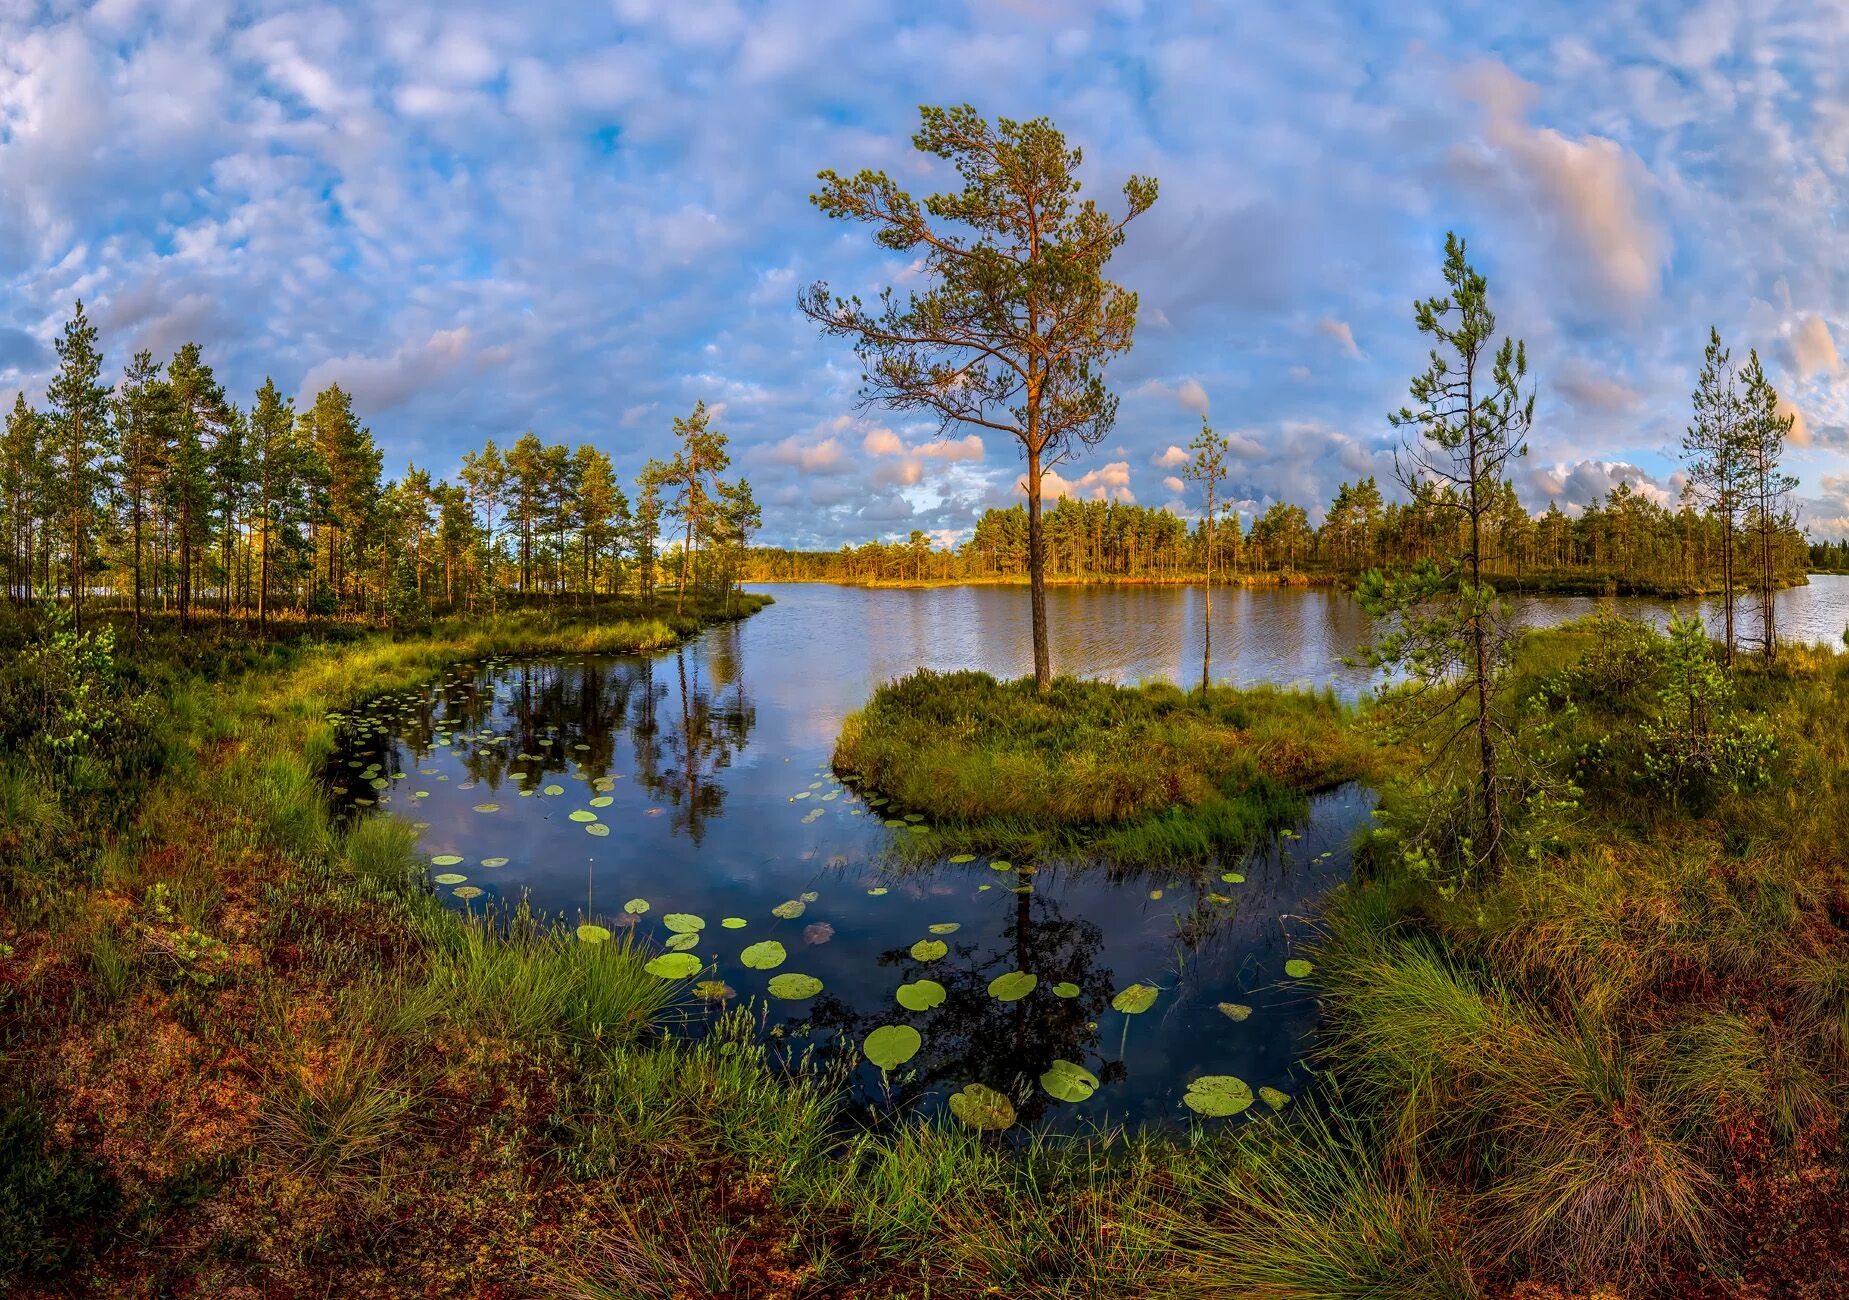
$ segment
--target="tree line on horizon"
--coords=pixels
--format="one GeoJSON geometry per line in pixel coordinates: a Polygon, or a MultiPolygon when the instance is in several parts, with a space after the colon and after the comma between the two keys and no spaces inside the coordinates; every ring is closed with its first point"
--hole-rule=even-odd
{"type": "Polygon", "coordinates": [[[592,445],[547,444],[529,430],[503,450],[493,439],[465,455],[453,482],[412,465],[396,480],[383,477],[383,452],[343,388],[329,384],[299,409],[267,377],[247,407],[232,402],[196,343],[183,345],[163,367],[145,350],[135,353],[114,385],[107,380],[95,329],[80,301],[57,342],[58,365],[41,411],[17,393],[0,438],[0,571],[12,604],[63,603],[81,627],[86,604],[129,610],[136,632],[153,613],[172,616],[183,629],[201,621],[322,615],[413,621],[436,606],[477,608],[507,594],[558,598],[653,591],[665,569],[680,606],[691,591],[731,589],[760,512],[746,479],[725,480],[730,455],[703,402],[673,424],[676,446],[671,458],[647,462],[627,495],[607,453],[592,445]]]}
{"type": "MultiPolygon", "coordinates": [[[[1447,554],[1456,544],[1456,489],[1425,483],[1405,502],[1386,500],[1372,476],[1339,486],[1318,527],[1303,506],[1278,501],[1248,519],[1235,512],[1217,514],[1210,547],[1205,513],[1191,520],[1163,506],[1060,498],[1045,514],[1046,574],[1061,580],[1199,582],[1210,567],[1221,581],[1237,583],[1256,577],[1352,580],[1368,569],[1408,565],[1447,554]]],[[[1606,584],[1620,590],[1677,593],[1720,589],[1725,527],[1687,491],[1673,509],[1621,483],[1575,515],[1555,505],[1531,515],[1505,481],[1492,505],[1484,571],[1518,583],[1579,582],[1606,584]]],[[[903,540],[865,542],[829,551],[753,547],[742,568],[745,580],[871,582],[1014,580],[1028,572],[1028,522],[1024,505],[984,510],[965,541],[940,548],[920,529],[903,540]]],[[[1811,567],[1849,567],[1849,544],[1809,543],[1788,516],[1777,519],[1770,552],[1776,581],[1787,583],[1811,567]]]]}

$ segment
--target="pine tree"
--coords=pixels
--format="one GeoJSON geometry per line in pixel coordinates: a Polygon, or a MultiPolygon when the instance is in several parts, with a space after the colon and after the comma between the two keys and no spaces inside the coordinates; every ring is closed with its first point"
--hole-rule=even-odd
{"type": "Polygon", "coordinates": [[[1726,664],[1732,665],[1736,643],[1735,612],[1737,534],[1746,488],[1745,469],[1750,432],[1746,429],[1736,375],[1729,351],[1724,348],[1717,328],[1712,328],[1693,402],[1694,418],[1682,442],[1690,484],[1697,498],[1721,525],[1720,570],[1724,617],[1724,653],[1726,664]]]}
{"type": "Polygon", "coordinates": [[[309,503],[309,480],[307,455],[298,438],[293,400],[283,397],[268,376],[256,395],[249,419],[251,479],[258,554],[256,588],[259,628],[267,628],[271,608],[272,566],[278,534],[290,536],[299,547],[299,529],[306,520],[309,503]]]}
{"type": "Polygon", "coordinates": [[[1213,578],[1212,564],[1215,545],[1216,497],[1218,486],[1226,476],[1225,456],[1230,447],[1230,440],[1214,431],[1203,415],[1201,431],[1189,446],[1195,457],[1183,473],[1186,479],[1203,484],[1205,493],[1203,520],[1206,550],[1206,564],[1204,593],[1203,652],[1201,690],[1204,699],[1208,689],[1211,657],[1212,586],[1213,578]]]}
{"type": "Polygon", "coordinates": [[[195,597],[194,548],[206,540],[211,497],[211,449],[232,419],[223,388],[216,380],[211,367],[204,362],[198,343],[184,344],[169,364],[167,381],[176,413],[176,434],[165,483],[168,504],[175,517],[175,531],[179,549],[178,602],[181,627],[186,628],[195,597]]]}
{"type": "Polygon", "coordinates": [[[1794,424],[1794,416],[1780,411],[1778,395],[1766,377],[1755,349],[1741,374],[1743,385],[1741,412],[1743,498],[1747,504],[1747,521],[1753,542],[1756,590],[1760,612],[1762,653],[1769,662],[1776,655],[1775,596],[1778,586],[1778,555],[1783,535],[1793,530],[1787,503],[1797,480],[1781,471],[1784,444],[1794,424]]]}
{"type": "Polygon", "coordinates": [[[138,637],[143,624],[144,540],[149,511],[165,475],[172,450],[175,419],[172,396],[150,351],[138,351],[126,369],[118,397],[116,417],[120,459],[119,487],[126,507],[131,546],[131,581],[134,631],[138,637]]]}
{"type": "Polygon", "coordinates": [[[60,365],[48,388],[49,422],[48,458],[56,469],[56,500],[68,550],[68,576],[72,599],[73,629],[81,630],[88,543],[98,512],[99,497],[106,483],[105,465],[111,449],[110,392],[101,379],[103,359],[97,344],[97,330],[88,320],[80,299],[56,346],[60,365]]]}
{"type": "Polygon", "coordinates": [[[673,428],[680,445],[671,461],[650,463],[655,483],[670,494],[665,508],[669,516],[681,521],[684,534],[679,566],[679,591],[676,605],[677,613],[683,609],[686,595],[697,579],[696,547],[710,529],[717,477],[730,466],[726,435],[712,428],[704,402],[699,401],[688,419],[675,418],[673,428]]]}
{"type": "Polygon", "coordinates": [[[494,557],[497,540],[495,525],[495,510],[505,494],[508,474],[504,458],[495,442],[490,438],[479,453],[465,453],[460,476],[467,492],[472,508],[481,514],[482,571],[484,584],[492,591],[494,584],[494,557]]]}
{"type": "Polygon", "coordinates": [[[23,392],[17,394],[0,443],[0,501],[5,507],[9,544],[8,596],[23,606],[31,604],[34,581],[35,540],[46,496],[46,462],[43,455],[44,419],[27,404],[23,392]]]}

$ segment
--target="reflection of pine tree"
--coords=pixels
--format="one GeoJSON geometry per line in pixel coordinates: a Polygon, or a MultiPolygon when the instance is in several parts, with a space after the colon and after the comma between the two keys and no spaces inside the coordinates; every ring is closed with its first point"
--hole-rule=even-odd
{"type": "MultiPolygon", "coordinates": [[[[1113,971],[1096,966],[1104,935],[1093,921],[1065,917],[1058,902],[1046,894],[997,895],[1010,908],[999,943],[958,942],[962,933],[945,937],[951,952],[935,962],[917,962],[905,946],[881,954],[880,965],[900,970],[904,982],[933,979],[945,987],[946,1001],[926,1013],[907,1013],[893,1004],[871,1014],[862,1014],[830,993],[815,1002],[811,1022],[818,1029],[837,1029],[843,1046],[857,1046],[873,1028],[901,1017],[918,1028],[924,1040],[920,1052],[893,1082],[892,1102],[897,1109],[934,1087],[979,1082],[1008,1093],[1016,1102],[1021,1123],[1034,1124],[1054,1103],[1036,1081],[1056,1058],[1087,1064],[1097,1051],[1097,1031],[1092,1027],[1107,1007],[1113,983],[1113,971]],[[1040,980],[1032,994],[1012,1003],[997,1000],[987,992],[990,981],[1014,969],[1035,974],[1040,980]],[[1072,1000],[1055,997],[1051,987],[1062,980],[1077,984],[1082,992],[1072,1000]]],[[[1121,1062],[1106,1062],[1097,1072],[1105,1084],[1124,1077],[1121,1062]]]]}
{"type": "Polygon", "coordinates": [[[720,814],[726,790],[715,778],[746,745],[757,714],[739,686],[722,695],[700,681],[697,662],[690,678],[685,650],[675,653],[678,688],[675,713],[666,732],[660,732],[658,702],[666,698],[667,688],[647,692],[648,736],[637,729],[637,780],[655,797],[666,801],[674,808],[673,825],[699,843],[703,836],[705,819],[720,814]]]}

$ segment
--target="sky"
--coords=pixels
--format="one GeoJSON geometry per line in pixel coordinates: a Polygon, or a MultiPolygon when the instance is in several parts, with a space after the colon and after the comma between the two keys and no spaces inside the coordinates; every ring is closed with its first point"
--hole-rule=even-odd
{"type": "Polygon", "coordinates": [[[1393,475],[1391,411],[1426,358],[1411,304],[1438,291],[1445,231],[1466,237],[1504,330],[1525,340],[1538,399],[1529,453],[1512,472],[1527,505],[1577,510],[1621,480],[1662,501],[1678,494],[1677,453],[1710,324],[1741,354],[1755,347],[1797,419],[1790,456],[1804,523],[1816,537],[1849,536],[1849,381],[1839,349],[1849,262],[1839,224],[1849,164],[1849,12],[1843,5],[1724,0],[1718,3],[1144,3],[621,0],[532,6],[417,0],[318,6],[251,0],[108,0],[85,6],[0,0],[0,395],[42,399],[57,331],[81,296],[117,372],[133,351],[200,342],[239,401],[270,375],[289,393],[345,385],[397,474],[408,462],[453,475],[465,450],[521,434],[606,448],[627,475],[671,448],[671,420],[705,399],[764,507],[763,543],[822,548],[920,530],[953,541],[984,507],[1020,501],[1020,455],[1008,437],[859,405],[856,358],[795,311],[798,289],[818,279],[864,297],[908,278],[908,263],[809,203],[819,169],[881,168],[920,195],[950,184],[910,146],[920,104],[970,103],[987,116],[1050,117],[1083,152],[1086,190],[1117,209],[1129,174],[1157,177],[1161,198],[1134,225],[1110,272],[1141,300],[1134,347],[1107,370],[1122,404],[1111,436],[1048,481],[1053,493],[1192,508],[1175,463],[1205,416],[1233,441],[1233,495],[1247,511],[1290,499],[1317,518],[1339,482],[1393,475]]]}

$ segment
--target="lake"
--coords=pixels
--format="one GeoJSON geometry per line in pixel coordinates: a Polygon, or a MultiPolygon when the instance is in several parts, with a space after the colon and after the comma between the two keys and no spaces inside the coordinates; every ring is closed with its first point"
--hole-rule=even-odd
{"type": "MultiPolygon", "coordinates": [[[[888,849],[910,824],[906,808],[872,807],[827,770],[839,724],[881,682],[920,666],[1020,674],[1031,666],[1025,587],[866,589],[779,584],[769,609],[662,655],[514,660],[463,664],[428,688],[381,697],[346,721],[331,780],[349,806],[394,811],[420,824],[436,887],[458,908],[508,907],[523,898],[544,914],[682,947],[705,967],[702,977],[758,1011],[774,1041],[825,1059],[883,1025],[910,1024],[921,1036],[916,1056],[886,1074],[864,1064],[855,1077],[857,1097],[881,1108],[931,1107],[971,1081],[1011,1092],[1023,1122],[1063,1127],[1108,1121],[1181,1122],[1189,1081],[1222,1074],[1289,1095],[1303,1083],[1303,1051],[1317,1021],[1314,982],[1284,971],[1308,938],[1316,899],[1349,873],[1348,844],[1369,819],[1371,795],[1352,785],[1313,798],[1301,823],[1205,882],[1057,865],[1015,867],[985,858],[906,867],[888,849]],[[1038,1082],[1056,1061],[1072,1062],[1098,1083],[1085,1100],[1057,1100],[1038,1082]],[[1156,991],[1148,1009],[1129,1013],[1111,1002],[1133,983],[1156,991]],[[782,949],[775,964],[746,966],[746,949],[762,944],[782,949]]],[[[1341,663],[1366,634],[1367,620],[1349,596],[1323,589],[1215,591],[1215,678],[1330,687],[1350,698],[1367,687],[1366,673],[1341,663]]],[[[1199,671],[1198,591],[1191,588],[1054,588],[1048,593],[1055,669],[1117,680],[1191,680],[1199,671]]],[[[1823,578],[1779,594],[1781,625],[1792,639],[1837,642],[1849,612],[1849,578],[1823,578]]],[[[1523,599],[1517,609],[1532,624],[1577,617],[1601,605],[1597,598],[1523,599]]],[[[1660,624],[1670,604],[1628,597],[1609,604],[1660,624]]],[[[694,1033],[709,1007],[693,1004],[685,1031],[694,1033]]]]}

